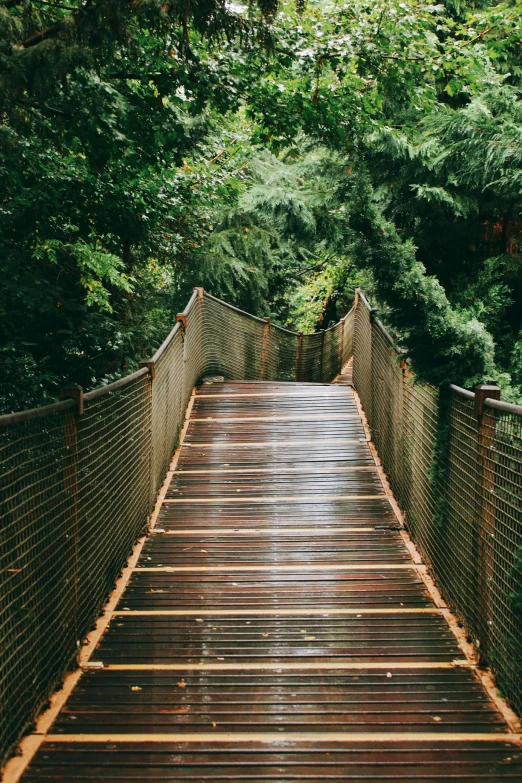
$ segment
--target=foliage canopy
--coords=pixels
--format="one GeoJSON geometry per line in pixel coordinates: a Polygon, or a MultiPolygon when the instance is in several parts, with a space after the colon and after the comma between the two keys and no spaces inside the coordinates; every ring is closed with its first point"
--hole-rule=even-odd
{"type": "Polygon", "coordinates": [[[522,135],[520,54],[522,6],[520,0],[434,3],[412,0],[351,1],[311,0],[305,5],[265,0],[246,6],[218,0],[192,2],[145,0],[0,0],[0,261],[3,285],[0,291],[0,347],[5,369],[0,395],[5,412],[53,400],[62,383],[75,380],[89,389],[130,370],[159,343],[193,284],[200,284],[244,308],[300,328],[327,326],[347,309],[356,285],[362,284],[378,302],[386,321],[402,340],[421,379],[467,385],[492,377],[501,381],[506,395],[516,400],[522,383],[522,310],[521,237],[522,135]]]}

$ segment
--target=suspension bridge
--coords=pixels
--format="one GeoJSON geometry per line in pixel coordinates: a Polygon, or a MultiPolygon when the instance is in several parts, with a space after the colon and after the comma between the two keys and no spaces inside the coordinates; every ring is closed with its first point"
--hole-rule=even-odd
{"type": "Polygon", "coordinates": [[[522,628],[514,595],[518,588],[516,560],[522,541],[522,408],[501,402],[495,386],[440,391],[415,383],[408,364],[360,291],[351,312],[330,330],[304,336],[246,314],[197,289],[158,353],[133,374],[92,393],[68,387],[57,404],[0,418],[2,588],[0,598],[2,715],[0,725],[5,783],[56,781],[373,781],[522,781],[521,729],[516,712],[522,708],[522,628]],[[434,479],[432,465],[436,453],[443,465],[434,479]]]}

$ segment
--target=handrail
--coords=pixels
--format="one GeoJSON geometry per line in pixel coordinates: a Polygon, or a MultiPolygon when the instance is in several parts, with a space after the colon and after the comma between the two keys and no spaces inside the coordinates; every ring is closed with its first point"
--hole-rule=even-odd
{"type": "Polygon", "coordinates": [[[279,331],[295,336],[299,336],[299,333],[285,328],[271,322],[270,326],[279,331]]]}
{"type": "Polygon", "coordinates": [[[364,294],[360,288],[356,288],[356,292],[367,308],[371,313],[372,309],[372,308],[364,294]]]}
{"type": "Polygon", "coordinates": [[[196,299],[198,298],[199,294],[198,288],[194,288],[193,292],[186,306],[182,312],[183,315],[188,316],[196,299]]]}
{"type": "Polygon", "coordinates": [[[68,410],[76,407],[75,401],[71,399],[61,401],[57,402],[35,408],[7,414],[0,416],[0,426],[5,426],[35,420],[56,413],[62,413],[68,410]]]}
{"type": "Polygon", "coordinates": [[[103,396],[108,393],[111,393],[133,381],[149,373],[150,371],[148,367],[143,367],[138,370],[113,382],[86,393],[83,396],[84,401],[90,401],[103,396]]]}
{"type": "Polygon", "coordinates": [[[175,335],[181,327],[181,324],[178,320],[167,336],[151,358],[151,362],[155,362],[159,359],[166,349],[175,335]]]}
{"type": "Polygon", "coordinates": [[[216,302],[225,307],[239,314],[266,325],[266,319],[256,316],[255,316],[232,305],[216,297],[205,291],[204,293],[204,297],[211,300],[216,302]]]}
{"type": "Polygon", "coordinates": [[[325,333],[333,330],[339,326],[343,322],[339,321],[334,324],[330,326],[323,330],[325,333]]]}
{"type": "Polygon", "coordinates": [[[522,405],[515,404],[503,401],[490,398],[486,398],[484,401],[484,406],[507,413],[511,413],[517,415],[522,416],[522,405]]]}
{"type": "MultiPolygon", "coordinates": [[[[265,324],[267,323],[266,319],[253,315],[218,298],[205,291],[204,293],[204,297],[208,298],[218,303],[239,314],[262,323],[265,324]]],[[[299,336],[299,332],[293,331],[271,322],[270,326],[275,329],[282,332],[296,336],[299,336]]]]}
{"type": "MultiPolygon", "coordinates": [[[[156,363],[162,355],[176,334],[182,327],[180,321],[177,321],[167,336],[153,355],[149,361],[152,364],[156,363]]],[[[186,306],[181,314],[185,316],[188,316],[196,299],[198,298],[199,294],[198,288],[194,288],[193,292],[186,306]]]]}
{"type": "Polygon", "coordinates": [[[374,317],[374,322],[390,345],[395,351],[399,356],[405,353],[403,349],[398,346],[380,319],[374,317]]]}
{"type": "MultiPolygon", "coordinates": [[[[493,409],[522,416],[522,405],[486,398],[483,405],[493,409]]],[[[390,345],[398,355],[402,355],[406,352],[398,346],[382,322],[379,318],[374,318],[373,322],[381,332],[390,345]]],[[[455,384],[449,384],[450,389],[460,396],[470,400],[475,400],[475,393],[472,391],[459,386],[455,384]]],[[[360,289],[356,289],[360,298],[371,313],[373,309],[360,289]]]]}
{"type": "Polygon", "coordinates": [[[475,400],[475,393],[471,391],[453,384],[450,384],[450,389],[459,395],[467,399],[471,400],[475,400]]]}

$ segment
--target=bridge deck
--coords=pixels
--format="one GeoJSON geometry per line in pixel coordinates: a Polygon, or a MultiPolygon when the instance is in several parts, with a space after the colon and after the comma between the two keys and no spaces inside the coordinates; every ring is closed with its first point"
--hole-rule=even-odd
{"type": "Polygon", "coordinates": [[[522,780],[522,752],[470,667],[462,664],[464,655],[424,583],[422,566],[414,565],[369,449],[352,390],[346,386],[269,383],[207,384],[198,391],[177,467],[161,509],[155,532],[148,538],[128,586],[93,657],[105,667],[84,673],[24,777],[24,783],[47,781],[318,781],[477,781],[522,780]]]}

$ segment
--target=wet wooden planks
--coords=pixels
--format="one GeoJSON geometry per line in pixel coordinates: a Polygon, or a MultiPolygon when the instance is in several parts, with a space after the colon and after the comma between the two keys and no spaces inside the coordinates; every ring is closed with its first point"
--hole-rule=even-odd
{"type": "Polygon", "coordinates": [[[437,615],[407,615],[401,619],[376,614],[369,617],[309,617],[305,618],[281,617],[252,617],[199,618],[161,617],[147,618],[122,615],[114,621],[99,648],[99,655],[105,663],[162,663],[175,662],[182,659],[192,663],[202,660],[234,662],[241,661],[280,661],[291,662],[296,659],[321,662],[337,660],[346,661],[452,661],[460,655],[455,640],[442,618],[437,615]]]}
{"type": "Polygon", "coordinates": [[[287,672],[283,674],[229,672],[197,672],[182,674],[148,672],[132,673],[109,671],[98,677],[91,674],[73,696],[53,729],[53,733],[90,733],[129,731],[150,733],[212,731],[214,722],[219,732],[270,732],[282,730],[287,732],[338,730],[349,733],[393,731],[438,734],[450,731],[492,733],[502,731],[501,718],[492,714],[490,705],[468,672],[454,672],[444,677],[437,671],[395,671],[390,679],[385,672],[360,670],[356,675],[326,670],[317,673],[287,672]]]}
{"type": "Polygon", "coordinates": [[[36,758],[26,779],[37,781],[88,781],[99,780],[122,783],[126,781],[209,781],[216,783],[235,781],[286,783],[298,781],[355,781],[359,783],[393,782],[398,783],[447,783],[448,779],[472,783],[495,783],[499,781],[520,781],[522,777],[522,755],[517,747],[505,742],[419,741],[384,743],[366,741],[354,743],[316,741],[312,744],[280,739],[269,744],[261,742],[224,743],[202,742],[162,742],[153,744],[141,741],[119,745],[115,742],[77,743],[73,745],[50,741],[36,758]]]}
{"type": "Polygon", "coordinates": [[[522,751],[469,666],[409,554],[373,461],[351,389],[341,385],[261,383],[206,384],[197,392],[184,445],[155,530],[148,539],[107,630],[93,656],[105,668],[84,673],[22,781],[35,781],[269,781],[334,780],[415,782],[522,780],[522,751]]]}

